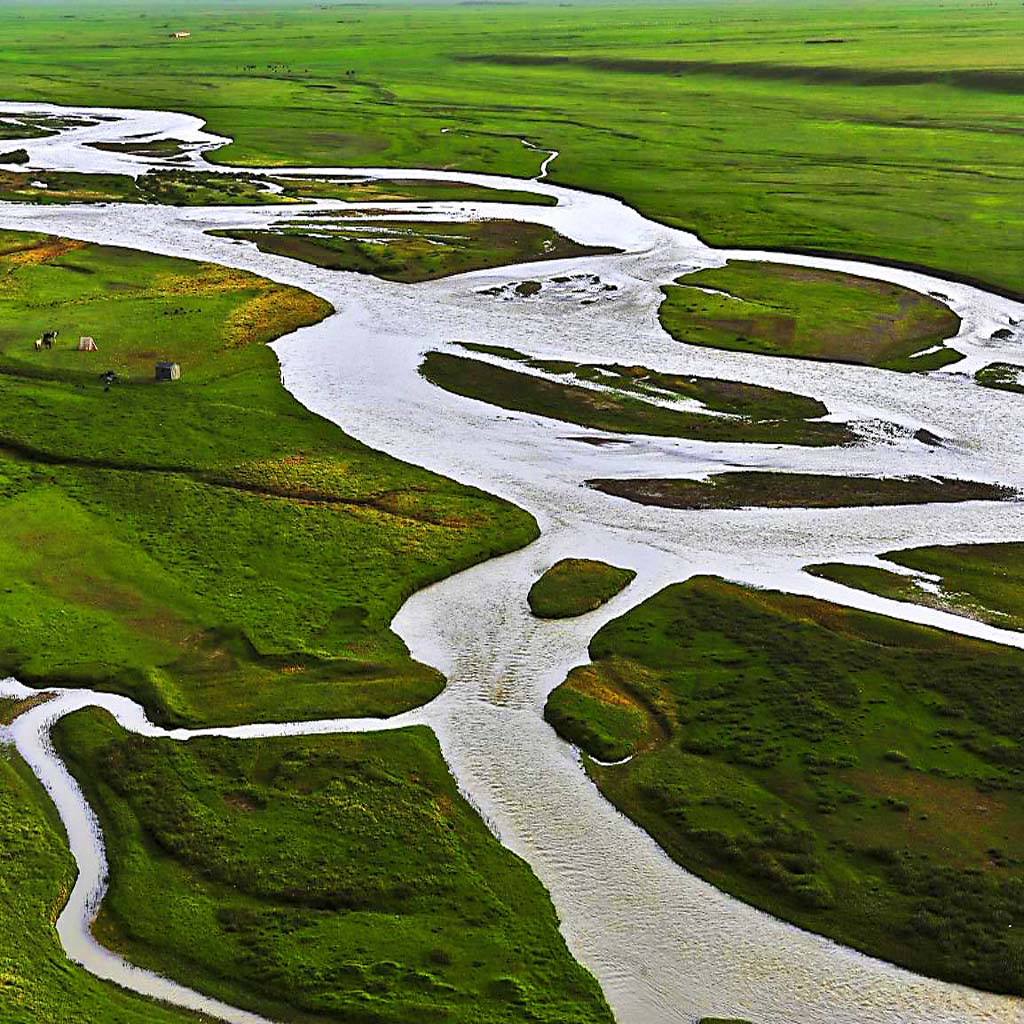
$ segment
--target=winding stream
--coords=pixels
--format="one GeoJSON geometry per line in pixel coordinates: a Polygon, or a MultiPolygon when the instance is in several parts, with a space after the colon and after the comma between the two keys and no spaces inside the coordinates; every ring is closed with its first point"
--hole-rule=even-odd
{"type": "MultiPolygon", "coordinates": [[[[210,228],[252,228],[295,216],[300,207],[198,208],[0,204],[0,227],[41,231],[232,266],[304,288],[336,304],[337,315],[275,342],[285,384],[299,400],[369,446],[508,498],[536,515],[543,536],[527,548],[449,578],[412,596],[392,623],[415,657],[444,671],[449,686],[429,705],[395,719],[266,724],[198,731],[157,729],[125,698],[71,689],[21,715],[6,732],[50,792],[67,830],[80,875],[57,928],[68,957],[120,985],[241,1024],[262,1020],[136,968],[98,945],[88,930],[105,888],[106,863],[96,819],[48,743],[48,728],[57,717],[84,706],[103,706],[128,730],[182,741],[201,732],[238,738],[381,729],[417,722],[432,726],[458,783],[504,843],[527,860],[551,893],[570,949],[598,978],[620,1024],[690,1024],[701,1015],[737,1016],[776,1024],[1020,1024],[1024,1002],[919,977],[783,923],[715,890],[671,862],[650,838],[609,805],[585,776],[577,756],[542,720],[544,698],[572,666],[587,661],[587,642],[599,626],[669,584],[702,572],[806,594],[1024,648],[1024,636],[923,607],[883,600],[800,572],[804,564],[823,561],[872,562],[880,551],[923,544],[1024,540],[1024,504],[983,502],[890,509],[681,511],[641,506],[582,487],[588,477],[695,476],[726,469],[963,476],[1024,487],[1024,418],[1020,396],[976,386],[967,374],[993,360],[1024,362],[1024,336],[993,341],[992,332],[1024,320],[1024,306],[984,291],[917,273],[842,260],[710,249],[692,235],[653,223],[618,201],[531,180],[438,171],[352,168],[272,168],[274,175],[329,173],[461,181],[556,196],[558,207],[473,203],[395,204],[416,220],[498,215],[546,224],[583,243],[618,246],[623,254],[501,268],[411,286],[323,270],[205,234],[210,228]],[[803,393],[824,400],[832,417],[877,423],[860,445],[837,449],[711,443],[634,436],[610,446],[580,443],[606,434],[498,409],[435,389],[416,373],[422,355],[457,340],[510,346],[544,358],[640,363],[665,372],[725,377],[803,393]],[[838,269],[944,295],[964,322],[953,345],[968,357],[945,372],[917,375],[684,346],[669,338],[658,325],[659,286],[689,269],[719,265],[731,256],[838,269]],[[636,582],[604,608],[575,620],[539,621],[529,614],[525,595],[536,575],[563,556],[595,557],[637,570],[636,582]],[[586,272],[618,286],[612,297],[590,305],[542,294],[509,304],[479,291],[497,284],[586,272]],[[921,426],[945,439],[943,448],[926,447],[911,436],[921,426]]],[[[23,143],[33,168],[138,173],[160,161],[87,148],[87,142],[166,136],[197,143],[186,166],[215,171],[201,153],[227,141],[205,133],[201,121],[178,113],[100,110],[113,119],[23,143]]],[[[8,103],[0,111],[77,112],[46,105],[8,103]]],[[[0,696],[34,693],[10,679],[0,683],[0,696]]],[[[362,205],[320,200],[317,209],[358,209],[362,205]]]]}

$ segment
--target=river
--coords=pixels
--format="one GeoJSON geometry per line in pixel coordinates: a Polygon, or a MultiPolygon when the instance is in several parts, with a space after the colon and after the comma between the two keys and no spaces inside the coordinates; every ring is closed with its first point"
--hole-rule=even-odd
{"type": "MultiPolygon", "coordinates": [[[[923,978],[780,922],[718,891],[670,861],[647,835],[617,812],[587,779],[576,753],[542,721],[544,699],[570,667],[587,661],[587,642],[600,625],[669,584],[699,572],[815,596],[1021,647],[1024,636],[923,607],[873,597],[802,573],[803,565],[822,561],[873,562],[880,551],[923,544],[1024,540],[1024,503],[977,502],[886,509],[681,511],[640,506],[585,488],[588,477],[698,476],[731,468],[817,472],[962,476],[1024,487],[1024,418],[1020,396],[975,385],[969,374],[990,361],[1024,361],[1024,336],[993,340],[992,333],[1024,321],[1024,306],[975,288],[913,272],[842,260],[711,249],[694,236],[649,221],[619,201],[532,180],[436,171],[336,167],[293,172],[443,179],[554,195],[558,206],[464,203],[400,204],[395,208],[418,220],[498,216],[541,222],[582,243],[617,246],[623,254],[500,268],[410,286],[320,269],[205,233],[214,228],[253,228],[297,215],[298,207],[221,208],[0,204],[0,227],[43,231],[241,268],[309,290],[335,304],[338,314],[275,342],[285,385],[302,403],[370,446],[511,500],[536,515],[543,535],[526,549],[472,568],[415,594],[392,623],[415,657],[444,671],[449,685],[435,701],[396,720],[257,724],[214,733],[238,737],[348,731],[421,722],[433,727],[457,782],[503,843],[526,859],[551,893],[570,949],[599,980],[620,1024],[690,1024],[704,1014],[783,1024],[1002,1024],[1024,1021],[1024,1002],[923,978]],[[871,424],[861,444],[821,449],[631,437],[607,446],[583,442],[605,434],[525,414],[513,414],[433,388],[416,372],[423,353],[461,340],[508,346],[546,358],[642,364],[666,372],[723,377],[799,392],[825,401],[831,417],[871,424]],[[842,270],[944,295],[964,322],[952,345],[968,357],[945,372],[915,375],[679,345],[658,324],[659,287],[689,269],[719,265],[732,256],[842,270]],[[540,621],[530,616],[525,596],[536,575],[565,555],[598,558],[637,570],[637,580],[604,608],[575,620],[540,621]],[[497,284],[591,273],[617,288],[590,305],[561,292],[510,302],[480,292],[497,284]],[[921,426],[945,440],[932,448],[912,438],[921,426]]],[[[48,727],[57,716],[86,705],[105,706],[127,729],[184,740],[195,733],[154,729],[130,700],[74,689],[22,715],[7,733],[50,791],[65,824],[81,874],[57,927],[68,956],[104,978],[242,1024],[260,1020],[131,966],[96,943],[88,928],[105,887],[105,857],[95,818],[48,743],[48,727]]],[[[215,172],[202,153],[224,143],[187,114],[100,109],[106,121],[23,143],[37,169],[140,173],[155,161],[88,148],[84,143],[159,136],[195,142],[186,166],[215,172]]],[[[0,111],[74,111],[37,104],[5,103],[0,111]]],[[[345,203],[321,201],[322,209],[349,209],[345,203]]],[[[25,693],[10,680],[0,693],[25,693]]]]}

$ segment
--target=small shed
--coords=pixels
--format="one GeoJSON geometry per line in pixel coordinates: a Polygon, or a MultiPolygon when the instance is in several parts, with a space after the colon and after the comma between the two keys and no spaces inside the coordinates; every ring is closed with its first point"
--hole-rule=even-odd
{"type": "Polygon", "coordinates": [[[92,336],[81,336],[78,346],[78,351],[83,352],[95,352],[99,350],[92,336]]]}
{"type": "Polygon", "coordinates": [[[172,381],[179,380],[181,376],[180,365],[175,362],[160,361],[156,363],[156,368],[155,375],[157,380],[165,380],[172,381]]]}

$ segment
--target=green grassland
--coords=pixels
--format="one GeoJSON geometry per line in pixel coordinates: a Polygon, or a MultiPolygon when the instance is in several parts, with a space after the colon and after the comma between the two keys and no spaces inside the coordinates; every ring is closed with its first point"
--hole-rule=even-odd
{"type": "Polygon", "coordinates": [[[587,484],[597,490],[642,504],[681,509],[801,508],[829,508],[916,504],[978,500],[1010,500],[1016,497],[1016,491],[1001,485],[941,477],[867,477],[761,471],[726,471],[702,480],[674,478],[591,479],[587,484]]]}
{"type": "Polygon", "coordinates": [[[764,354],[863,364],[907,372],[931,370],[961,360],[962,354],[944,347],[934,353],[926,351],[957,334],[961,321],[945,304],[902,287],[851,275],[777,264],[730,261],[725,267],[705,270],[679,278],[674,285],[663,287],[665,298],[658,313],[663,327],[676,339],[687,343],[764,354]],[[728,294],[709,294],[699,289],[708,287],[728,294]]]}
{"type": "Polygon", "coordinates": [[[551,260],[616,252],[608,247],[584,246],[542,225],[505,220],[486,220],[458,223],[390,222],[373,219],[349,220],[320,218],[314,225],[299,223],[266,230],[228,230],[212,232],[221,236],[254,242],[261,250],[330,269],[370,274],[391,281],[414,283],[470,271],[538,260],[551,260]]]}
{"type": "Polygon", "coordinates": [[[0,747],[0,905],[4,927],[0,931],[0,1023],[7,1024],[45,1023],[50,1024],[186,1024],[199,1019],[147,1001],[97,979],[65,958],[53,925],[75,878],[75,869],[65,844],[63,830],[47,795],[23,761],[8,748],[0,747]]]}
{"type": "Polygon", "coordinates": [[[102,940],[135,961],[213,995],[282,1020],[386,1024],[416,1020],[494,1024],[527,1020],[554,1024],[612,1022],[595,981],[568,955],[548,896],[523,862],[502,847],[456,789],[432,734],[424,727],[383,734],[239,742],[199,738],[186,744],[127,736],[102,712],[88,710],[60,721],[54,740],[96,810],[108,839],[111,885],[96,928],[102,940]]]}
{"type": "Polygon", "coordinates": [[[588,770],[608,799],[652,834],[671,857],[709,881],[770,913],[922,973],[997,991],[1024,993],[1024,863],[1019,856],[1024,816],[1022,721],[1024,714],[1024,653],[815,600],[755,590],[704,577],[671,586],[600,630],[589,645],[593,664],[574,670],[549,699],[545,714],[562,735],[602,762],[633,756],[626,764],[604,765],[588,759],[588,770]]]}
{"type": "Polygon", "coordinates": [[[817,403],[792,394],[730,382],[698,378],[680,379],[679,389],[698,394],[711,410],[727,404],[737,415],[721,417],[653,404],[643,398],[654,393],[634,386],[626,373],[605,380],[597,367],[577,367],[573,364],[530,361],[537,368],[609,385],[599,390],[522,373],[487,362],[440,352],[428,352],[419,370],[428,381],[453,393],[504,408],[539,415],[601,430],[717,441],[780,443],[819,446],[852,442],[855,436],[844,424],[816,422],[802,417],[823,415],[825,409],[817,403]]]}
{"type": "Polygon", "coordinates": [[[596,609],[623,590],[636,576],[635,571],[617,567],[593,559],[567,558],[559,561],[546,570],[532,586],[528,594],[528,603],[533,614],[541,618],[557,618],[574,617],[596,609]]]}
{"type": "Polygon", "coordinates": [[[875,566],[862,566],[831,563],[806,567],[809,573],[888,598],[916,603],[967,616],[999,627],[1020,630],[1024,629],[1024,543],[997,543],[922,547],[889,552],[879,556],[884,560],[913,570],[938,577],[938,593],[918,586],[913,578],[875,566]]]}
{"type": "Polygon", "coordinates": [[[504,502],[369,450],[299,405],[281,386],[275,355],[262,343],[330,313],[330,306],[309,294],[224,268],[39,236],[5,233],[0,238],[0,531],[0,670],[32,684],[79,684],[131,694],[162,722],[219,723],[397,712],[433,697],[444,682],[437,673],[412,661],[388,623],[414,590],[475,562],[525,544],[537,534],[532,518],[504,502]],[[152,378],[155,359],[176,359],[184,369],[179,383],[155,383],[152,378]],[[60,329],[55,349],[35,353],[31,339],[50,328],[60,329]],[[78,334],[94,335],[100,352],[77,352],[78,334]],[[120,378],[108,390],[98,376],[108,368],[120,378]]]}
{"type": "Polygon", "coordinates": [[[1017,0],[949,8],[936,0],[868,0],[864,3],[654,3],[320,6],[257,2],[239,9],[188,3],[80,3],[72,9],[8,0],[0,27],[0,76],[11,99],[183,109],[206,118],[213,130],[237,139],[218,157],[239,164],[423,166],[536,175],[541,155],[522,146],[520,137],[561,153],[550,169],[553,181],[619,195],[648,215],[699,232],[711,244],[839,253],[919,265],[1019,295],[1024,268],[1021,35],[1017,0]],[[167,33],[185,21],[193,37],[177,43],[167,33]]]}
{"type": "Polygon", "coordinates": [[[1024,385],[1022,381],[1021,372],[1023,368],[1017,365],[997,362],[989,365],[977,371],[975,375],[975,381],[980,385],[997,389],[1004,390],[1024,395],[1024,385]]]}

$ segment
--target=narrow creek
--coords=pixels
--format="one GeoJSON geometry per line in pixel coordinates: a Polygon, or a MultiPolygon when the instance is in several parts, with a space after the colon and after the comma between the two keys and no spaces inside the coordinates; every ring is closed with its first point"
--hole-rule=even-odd
{"type": "MultiPolygon", "coordinates": [[[[398,719],[259,724],[205,732],[237,738],[381,729],[422,721],[434,728],[458,784],[504,843],[527,860],[551,893],[570,949],[599,980],[620,1024],[690,1024],[702,1015],[743,1017],[773,1024],[1004,1024],[1024,1021],[1024,1002],[919,977],[783,923],[717,891],[671,862],[650,838],[611,807],[588,780],[575,753],[542,721],[544,698],[570,667],[587,661],[587,642],[600,625],[671,583],[701,572],[802,593],[1023,647],[1024,636],[936,611],[877,598],[801,573],[801,566],[818,561],[869,561],[883,550],[924,544],[1024,540],[1024,504],[983,502],[900,508],[683,512],[636,505],[583,487],[588,477],[695,476],[731,468],[823,472],[962,476],[1024,487],[1024,417],[1019,396],[976,386],[968,374],[990,361],[1024,361],[1024,337],[992,338],[994,332],[1024,320],[1024,306],[984,291],[918,273],[842,260],[710,249],[693,236],[653,223],[618,201],[532,180],[416,169],[296,168],[290,173],[445,179],[555,195],[557,207],[465,203],[399,204],[395,208],[418,220],[500,216],[544,223],[583,243],[617,246],[623,254],[507,267],[410,286],[322,270],[205,233],[214,228],[260,226],[295,215],[296,208],[197,208],[0,204],[0,227],[40,231],[241,268],[310,290],[335,304],[338,314],[274,343],[286,387],[304,404],[368,445],[509,499],[536,515],[543,536],[528,548],[451,577],[412,596],[392,623],[415,657],[444,671],[449,685],[434,702],[398,719]],[[416,372],[422,354],[459,340],[505,345],[545,358],[638,363],[667,372],[724,377],[794,391],[821,399],[835,418],[899,424],[901,431],[877,431],[856,446],[834,449],[708,443],[639,436],[608,446],[580,443],[605,433],[505,411],[435,389],[416,372]],[[914,375],[685,346],[670,339],[658,325],[659,286],[690,269],[719,265],[730,256],[838,269],[944,295],[964,323],[953,345],[968,357],[949,372],[914,375]],[[604,608],[575,620],[539,621],[530,616],[525,595],[537,574],[565,555],[600,558],[638,571],[636,582],[604,608]],[[541,296],[508,303],[480,292],[495,285],[579,273],[595,274],[617,290],[592,305],[541,296]],[[921,445],[911,435],[920,426],[946,440],[940,448],[921,445]]],[[[48,743],[48,728],[57,717],[84,706],[104,706],[128,730],[185,741],[196,732],[158,730],[126,699],[72,689],[22,715],[6,733],[52,794],[81,873],[57,927],[68,957],[117,984],[240,1024],[261,1020],[132,966],[98,945],[88,930],[105,889],[106,864],[96,819],[48,743]]],[[[25,143],[33,168],[138,173],[153,161],[89,148],[88,142],[159,136],[196,142],[187,166],[210,171],[234,170],[205,163],[202,152],[227,141],[207,134],[198,119],[172,113],[102,110],[110,120],[25,143]]],[[[33,109],[77,114],[48,105],[5,103],[0,113],[33,109]]],[[[0,684],[0,696],[31,693],[12,680],[0,684]]],[[[352,208],[340,202],[319,201],[320,209],[352,208]]]]}

